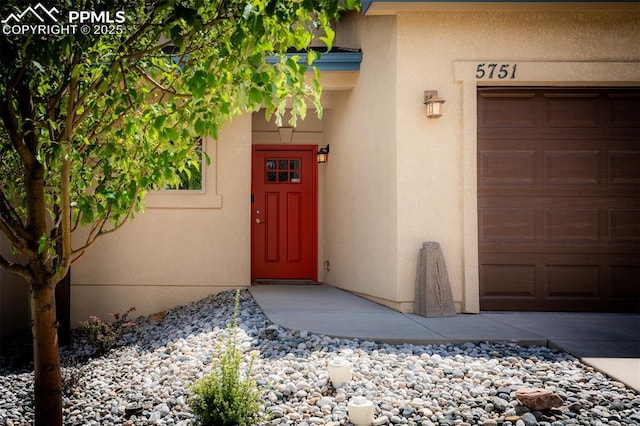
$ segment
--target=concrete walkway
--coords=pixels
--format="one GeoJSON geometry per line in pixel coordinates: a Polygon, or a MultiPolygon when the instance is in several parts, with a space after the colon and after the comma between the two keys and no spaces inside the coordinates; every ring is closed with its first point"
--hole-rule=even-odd
{"type": "Polygon", "coordinates": [[[316,285],[259,285],[250,287],[250,292],[267,317],[273,322],[286,328],[324,334],[335,337],[356,338],[391,343],[435,344],[474,342],[512,342],[524,345],[543,345],[568,352],[597,369],[639,391],[640,387],[640,314],[558,313],[500,313],[461,314],[451,317],[427,318],[411,314],[404,314],[331,286],[320,284],[316,285]]]}

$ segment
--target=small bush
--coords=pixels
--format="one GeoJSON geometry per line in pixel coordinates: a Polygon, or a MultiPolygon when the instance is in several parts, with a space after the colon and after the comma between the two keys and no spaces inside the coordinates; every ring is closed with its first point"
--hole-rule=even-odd
{"type": "Polygon", "coordinates": [[[113,322],[108,323],[96,316],[90,316],[89,320],[81,322],[81,329],[88,342],[94,348],[94,355],[101,355],[106,353],[114,347],[123,335],[125,329],[135,326],[136,322],[127,321],[128,315],[135,310],[134,306],[123,314],[115,313],[108,314],[114,318],[113,322]]]}
{"type": "Polygon", "coordinates": [[[237,314],[239,306],[239,291],[237,291],[233,319],[233,324],[229,327],[226,347],[220,358],[220,365],[208,375],[193,385],[191,389],[194,395],[189,401],[189,405],[199,423],[205,426],[230,426],[253,425],[258,417],[259,409],[259,395],[256,389],[256,382],[250,378],[252,362],[250,362],[246,374],[242,375],[241,364],[243,360],[242,353],[237,347],[236,343],[237,335],[237,314]]]}

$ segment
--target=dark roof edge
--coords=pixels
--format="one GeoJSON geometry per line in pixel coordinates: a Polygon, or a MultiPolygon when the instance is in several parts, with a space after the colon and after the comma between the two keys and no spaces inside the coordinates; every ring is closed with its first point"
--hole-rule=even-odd
{"type": "MultiPolygon", "coordinates": [[[[361,51],[329,51],[331,52],[321,54],[320,57],[313,62],[312,66],[317,68],[321,71],[359,71],[363,55],[361,51]]],[[[287,57],[299,56],[298,63],[307,63],[307,52],[292,52],[290,53],[286,53],[287,57]]],[[[280,59],[276,56],[269,56],[266,62],[273,63],[277,63],[280,59]]]]}
{"type": "Polygon", "coordinates": [[[528,3],[537,4],[588,3],[640,3],[640,0],[558,0],[543,0],[539,1],[523,0],[442,0],[361,0],[362,14],[366,14],[373,3],[452,3],[505,3],[524,4],[528,3]]]}

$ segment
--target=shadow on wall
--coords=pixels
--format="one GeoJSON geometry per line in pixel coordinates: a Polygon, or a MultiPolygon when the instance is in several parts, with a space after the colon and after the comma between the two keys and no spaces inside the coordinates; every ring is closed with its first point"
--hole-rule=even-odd
{"type": "MultiPolygon", "coordinates": [[[[17,275],[0,269],[0,338],[17,334],[25,331],[29,329],[29,325],[28,290],[23,279],[17,275]]],[[[10,254],[10,246],[8,240],[0,232],[0,253],[6,258],[13,260],[10,254]]]]}
{"type": "Polygon", "coordinates": [[[14,335],[29,330],[28,293],[27,287],[21,278],[5,271],[0,271],[0,337],[4,337],[14,335]]]}

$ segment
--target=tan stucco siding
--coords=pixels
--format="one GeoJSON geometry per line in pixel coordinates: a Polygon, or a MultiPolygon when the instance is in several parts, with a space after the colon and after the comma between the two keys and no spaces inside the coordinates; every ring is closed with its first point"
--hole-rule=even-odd
{"type": "Polygon", "coordinates": [[[467,311],[477,311],[477,249],[472,246],[477,243],[475,161],[475,84],[553,85],[620,85],[613,72],[603,78],[602,73],[590,80],[590,63],[640,60],[640,47],[636,41],[640,38],[640,15],[635,13],[574,12],[423,12],[397,14],[397,112],[398,214],[398,286],[401,300],[413,300],[416,254],[422,241],[435,240],[442,244],[458,308],[467,311]],[[545,61],[565,62],[586,61],[582,75],[573,75],[571,70],[559,67],[560,78],[552,82],[531,79],[526,81],[520,79],[461,84],[454,75],[455,64],[460,61],[515,63],[538,60],[537,68],[543,68],[545,61]],[[438,90],[438,94],[446,99],[445,116],[437,120],[428,120],[424,114],[422,95],[425,89],[438,90]]]}
{"type": "Polygon", "coordinates": [[[397,228],[396,201],[395,138],[396,76],[395,58],[397,53],[394,17],[364,18],[355,14],[341,23],[350,27],[348,31],[337,30],[341,38],[335,43],[341,46],[362,48],[364,56],[356,86],[352,91],[345,93],[336,101],[330,126],[325,127],[331,148],[329,162],[323,166],[324,180],[323,215],[324,223],[324,258],[330,261],[331,271],[324,271],[323,279],[333,285],[393,302],[398,299],[396,253],[397,228]]]}
{"type": "MultiPolygon", "coordinates": [[[[89,315],[107,316],[108,312],[123,311],[135,305],[138,314],[153,313],[233,287],[250,285],[250,230],[249,226],[250,186],[251,116],[247,114],[226,125],[217,142],[206,145],[213,162],[206,174],[215,173],[217,178],[217,188],[212,187],[208,175],[206,191],[220,201],[220,208],[149,208],[115,233],[100,239],[72,269],[72,313],[71,322],[72,326],[89,315]]],[[[153,205],[164,205],[154,199],[153,205]]]]}

